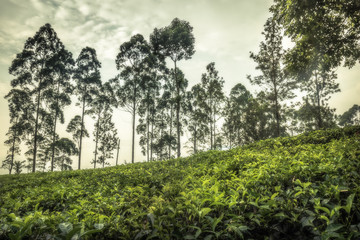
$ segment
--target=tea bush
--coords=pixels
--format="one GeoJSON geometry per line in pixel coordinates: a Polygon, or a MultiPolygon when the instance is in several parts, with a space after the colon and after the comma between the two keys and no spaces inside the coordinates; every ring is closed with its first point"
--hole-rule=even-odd
{"type": "Polygon", "coordinates": [[[360,239],[360,126],[346,128],[312,132],[293,137],[278,138],[262,141],[227,151],[208,151],[185,158],[173,159],[161,162],[139,163],[101,169],[0,176],[0,239],[360,239]]]}

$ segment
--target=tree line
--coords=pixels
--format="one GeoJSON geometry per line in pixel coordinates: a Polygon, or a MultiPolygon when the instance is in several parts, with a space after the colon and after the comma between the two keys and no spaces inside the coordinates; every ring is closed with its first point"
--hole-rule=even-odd
{"type": "Polygon", "coordinates": [[[11,82],[12,89],[5,97],[9,102],[10,126],[5,143],[8,147],[8,153],[1,167],[19,173],[24,166],[30,171],[45,171],[49,165],[51,171],[72,169],[72,156],[78,155],[78,169],[81,169],[82,140],[90,135],[85,126],[86,115],[94,119],[93,139],[95,143],[94,155],[91,162],[96,169],[96,163],[104,167],[117,149],[116,163],[118,158],[120,140],[112,116],[114,110],[123,109],[130,113],[132,118],[132,164],[135,157],[135,133],[139,134],[142,152],[147,161],[162,160],[181,156],[182,150],[187,148],[191,153],[212,149],[230,148],[267,138],[298,134],[305,131],[335,127],[339,125],[350,125],[359,124],[360,107],[355,105],[342,115],[337,117],[334,109],[329,106],[328,101],[333,93],[340,91],[335,70],[342,63],[349,67],[354,66],[358,58],[357,51],[349,51],[353,46],[359,49],[358,42],[353,40],[360,32],[351,20],[345,23],[340,20],[356,14],[347,9],[351,3],[342,3],[340,8],[319,0],[314,2],[290,1],[275,1],[270,10],[274,14],[265,23],[263,33],[265,40],[260,43],[258,52],[249,53],[261,75],[247,77],[251,84],[258,86],[260,91],[255,94],[250,93],[243,84],[239,83],[232,88],[228,96],[223,92],[224,80],[219,74],[213,61],[207,65],[200,82],[188,89],[188,81],[178,65],[179,61],[190,59],[195,52],[193,29],[189,22],[175,18],[168,26],[154,29],[147,40],[140,34],[135,35],[121,45],[115,61],[118,74],[107,81],[101,81],[100,70],[101,66],[94,48],[84,47],[75,61],[49,23],[42,26],[37,33],[26,41],[22,52],[17,54],[8,71],[14,78],[11,82]],[[64,109],[72,104],[73,98],[80,111],[69,121],[66,131],[72,134],[72,139],[59,136],[57,126],[65,122],[64,109]],[[19,155],[22,142],[27,146],[26,161],[15,161],[15,156],[19,155]],[[282,47],[285,33],[296,45],[287,51],[282,47]],[[295,104],[288,103],[295,98],[295,91],[303,91],[304,98],[295,104]],[[181,137],[186,131],[189,135],[185,147],[181,145],[181,137]],[[301,14],[293,9],[302,9],[301,14]]]}

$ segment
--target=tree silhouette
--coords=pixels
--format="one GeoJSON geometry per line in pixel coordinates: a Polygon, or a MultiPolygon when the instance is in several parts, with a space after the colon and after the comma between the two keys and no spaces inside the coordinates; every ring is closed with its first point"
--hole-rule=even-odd
{"type": "MultiPolygon", "coordinates": [[[[94,160],[93,159],[94,168],[96,168],[96,164],[98,161],[97,157],[98,153],[98,145],[99,141],[105,132],[102,132],[110,126],[103,126],[103,124],[107,124],[113,126],[109,122],[102,118],[112,114],[112,106],[116,106],[117,104],[115,97],[114,92],[110,83],[111,82],[107,82],[101,86],[91,105],[91,110],[89,110],[89,114],[91,114],[95,120],[94,133],[95,138],[94,141],[95,141],[94,160]]],[[[112,129],[108,130],[109,131],[112,129]]]]}
{"type": "Polygon", "coordinates": [[[354,105],[341,115],[339,119],[339,124],[340,126],[355,125],[360,125],[360,106],[356,104],[354,104],[354,105]]]}
{"type": "Polygon", "coordinates": [[[153,66],[155,60],[149,45],[142,35],[138,34],[131,37],[130,41],[123,43],[120,47],[120,51],[117,56],[116,61],[117,70],[121,71],[120,76],[112,81],[116,83],[116,94],[118,98],[119,105],[132,115],[132,163],[134,163],[135,130],[136,116],[140,102],[143,97],[144,89],[145,88],[144,79],[147,74],[153,66]],[[121,77],[123,81],[121,85],[119,77],[121,77]]]}
{"type": "Polygon", "coordinates": [[[54,156],[55,156],[54,160],[54,164],[58,166],[59,166],[61,171],[68,170],[72,170],[72,161],[71,156],[77,154],[78,150],[74,142],[71,140],[67,138],[62,138],[51,144],[53,145],[51,149],[54,149],[54,156]]]}
{"type": "Polygon", "coordinates": [[[269,18],[266,22],[263,34],[265,37],[265,42],[261,42],[260,47],[260,51],[256,54],[251,52],[250,56],[257,64],[256,68],[262,72],[262,75],[252,78],[248,76],[251,83],[264,88],[265,97],[271,102],[271,107],[275,121],[275,136],[278,137],[286,132],[281,123],[285,122],[283,107],[281,103],[283,101],[288,100],[294,97],[292,91],[296,86],[294,81],[287,77],[282,66],[284,51],[282,47],[282,37],[281,28],[274,18],[269,18]]]}
{"type": "Polygon", "coordinates": [[[180,157],[181,155],[181,143],[180,139],[181,133],[180,113],[181,109],[181,104],[184,99],[181,97],[182,87],[182,80],[179,76],[177,66],[177,62],[183,59],[190,59],[195,52],[194,47],[195,38],[192,33],[193,29],[189,22],[176,18],[172,20],[169,26],[163,28],[157,29],[155,28],[153,32],[150,37],[150,40],[156,51],[165,57],[169,57],[174,64],[173,78],[175,89],[176,95],[175,99],[176,105],[176,115],[177,137],[177,156],[180,157]]]}
{"type": "Polygon", "coordinates": [[[77,115],[73,117],[68,124],[66,131],[72,134],[72,138],[77,145],[78,150],[80,147],[80,138],[83,137],[89,137],[89,134],[85,127],[86,126],[82,126],[82,119],[80,115],[77,115]]]}
{"type": "Polygon", "coordinates": [[[223,87],[224,81],[220,76],[219,78],[218,72],[215,68],[215,63],[213,62],[206,66],[207,73],[202,74],[201,85],[205,92],[206,97],[204,106],[204,110],[207,114],[206,119],[209,127],[210,133],[210,149],[216,149],[216,135],[217,121],[219,120],[222,109],[222,105],[225,99],[223,91],[223,87]]]}
{"type": "Polygon", "coordinates": [[[52,138],[51,161],[51,172],[54,168],[55,147],[55,143],[57,139],[56,136],[57,119],[60,123],[64,123],[64,114],[63,110],[65,106],[71,105],[71,95],[73,88],[70,83],[70,79],[72,74],[74,62],[72,58],[72,54],[63,48],[58,54],[53,56],[49,61],[53,67],[51,72],[47,76],[52,83],[52,86],[45,90],[43,94],[47,101],[53,120],[52,138]]]}
{"type": "Polygon", "coordinates": [[[81,127],[79,141],[79,152],[78,169],[82,168],[81,167],[82,138],[84,137],[84,117],[88,114],[86,110],[90,105],[94,98],[97,94],[99,86],[101,85],[101,81],[99,69],[101,66],[100,62],[98,61],[95,49],[89,47],[85,47],[81,52],[76,61],[76,67],[74,75],[74,78],[76,82],[76,93],[78,97],[78,104],[81,104],[82,109],[81,118],[81,127]]]}
{"type": "Polygon", "coordinates": [[[32,171],[35,172],[36,159],[37,155],[39,122],[40,112],[42,107],[41,103],[45,101],[42,94],[45,90],[52,86],[52,82],[50,76],[56,69],[54,60],[58,57],[59,53],[63,51],[64,47],[57,35],[55,31],[51,28],[50,24],[46,24],[39,29],[39,31],[32,37],[28,38],[21,53],[17,54],[8,72],[17,78],[10,81],[13,88],[27,89],[36,107],[34,112],[35,116],[33,137],[32,144],[32,171]]]}
{"type": "Polygon", "coordinates": [[[14,159],[16,154],[20,154],[20,146],[21,140],[26,136],[23,136],[30,133],[33,131],[31,122],[33,122],[32,115],[34,109],[34,105],[32,103],[31,98],[28,91],[21,90],[17,89],[13,89],[4,97],[9,101],[10,123],[11,125],[7,133],[8,139],[4,142],[9,148],[7,155],[5,159],[2,163],[1,167],[9,170],[10,175],[14,166],[14,159]]]}
{"type": "Polygon", "coordinates": [[[187,128],[191,135],[189,139],[192,143],[192,147],[193,153],[197,153],[199,149],[199,145],[205,143],[205,136],[209,133],[209,128],[206,120],[207,116],[204,106],[206,103],[206,94],[204,90],[200,84],[195,84],[187,94],[187,105],[186,103],[187,109],[187,128]]]}
{"type": "Polygon", "coordinates": [[[244,126],[245,122],[244,117],[246,108],[248,107],[251,96],[250,92],[245,88],[245,86],[238,82],[231,90],[229,98],[226,101],[226,105],[223,112],[224,118],[224,123],[223,127],[230,149],[234,145],[240,146],[240,145],[245,143],[245,139],[243,131],[244,131],[244,126]]]}

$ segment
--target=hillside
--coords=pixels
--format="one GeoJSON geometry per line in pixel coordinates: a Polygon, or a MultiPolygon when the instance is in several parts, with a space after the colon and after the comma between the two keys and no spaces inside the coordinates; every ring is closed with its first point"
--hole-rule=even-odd
{"type": "Polygon", "coordinates": [[[360,237],[360,126],[324,131],[317,131],[297,136],[266,140],[227,151],[211,151],[200,153],[190,157],[158,162],[130,164],[102,169],[0,176],[0,239],[80,239],[151,239],[356,239],[360,237]]]}

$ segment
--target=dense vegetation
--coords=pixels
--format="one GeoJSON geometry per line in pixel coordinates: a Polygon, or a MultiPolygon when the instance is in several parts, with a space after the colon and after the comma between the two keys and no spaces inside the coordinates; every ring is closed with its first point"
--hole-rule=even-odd
{"type": "Polygon", "coordinates": [[[124,110],[131,114],[132,149],[131,162],[135,162],[135,135],[138,134],[142,153],[147,161],[168,159],[180,156],[186,147],[192,153],[205,150],[228,149],[264,139],[294,135],[308,131],[331,128],[348,125],[358,125],[360,121],[360,109],[356,103],[339,117],[335,114],[336,109],[329,105],[329,99],[340,90],[336,69],[340,66],[354,67],[360,59],[360,5],[358,0],[314,0],[310,1],[296,0],[274,0],[270,10],[272,16],[265,21],[263,33],[264,41],[260,42],[258,50],[250,53],[250,57],[256,64],[259,76],[248,76],[249,82],[257,87],[258,92],[250,93],[244,85],[245,77],[232,87],[229,95],[224,92],[225,80],[218,71],[214,62],[209,63],[197,83],[192,80],[190,85],[179,63],[191,59],[196,51],[195,38],[192,25],[187,21],[174,18],[169,25],[154,29],[148,37],[136,33],[118,47],[113,78],[101,79],[100,70],[102,66],[95,49],[84,46],[77,58],[73,57],[50,24],[46,24],[25,42],[23,50],[16,55],[9,68],[9,72],[13,77],[10,83],[12,88],[5,97],[9,105],[10,125],[5,142],[8,151],[0,166],[12,173],[20,173],[25,167],[29,172],[73,169],[73,156],[78,155],[77,169],[81,169],[82,161],[83,138],[92,137],[95,144],[93,159],[86,159],[96,167],[108,165],[108,160],[114,158],[114,150],[119,150],[120,137],[115,126],[121,126],[119,119],[113,119],[113,111],[124,110]],[[72,139],[60,136],[59,124],[67,123],[67,131],[72,139]],[[65,108],[79,106],[73,117],[65,113],[65,108]],[[293,47],[285,49],[284,36],[292,41],[293,47]],[[91,135],[87,131],[92,121],[95,129],[91,135]],[[295,91],[303,94],[303,99],[295,99],[295,91]],[[184,135],[189,136],[186,142],[182,139],[184,135]]]}
{"type": "Polygon", "coordinates": [[[0,239],[80,239],[117,239],[356,239],[360,237],[360,174],[360,126],[322,131],[315,131],[294,137],[284,137],[261,141],[227,151],[213,150],[196,154],[191,157],[145,163],[138,163],[100,169],[27,174],[0,176],[0,239]]]}

